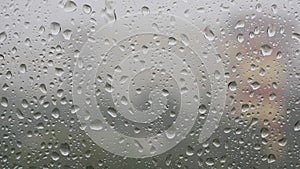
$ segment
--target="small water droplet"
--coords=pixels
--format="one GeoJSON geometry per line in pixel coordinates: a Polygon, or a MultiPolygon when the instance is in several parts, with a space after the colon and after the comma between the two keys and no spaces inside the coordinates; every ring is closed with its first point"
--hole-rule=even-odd
{"type": "Polygon", "coordinates": [[[270,24],[267,29],[267,33],[269,37],[273,37],[275,35],[276,31],[275,26],[272,24],[270,24]]]}
{"type": "Polygon", "coordinates": [[[300,120],[296,122],[294,126],[294,131],[298,132],[299,130],[300,132],[300,120]]]}
{"type": "Polygon", "coordinates": [[[7,39],[7,35],[6,32],[1,32],[0,35],[0,41],[1,43],[5,41],[7,39]]]}
{"type": "Polygon", "coordinates": [[[210,41],[213,41],[215,38],[215,36],[213,32],[209,27],[208,25],[204,30],[204,32],[203,32],[206,39],[210,41]]]}
{"type": "Polygon", "coordinates": [[[8,107],[8,99],[6,97],[2,97],[1,100],[1,105],[4,107],[8,107]]]}

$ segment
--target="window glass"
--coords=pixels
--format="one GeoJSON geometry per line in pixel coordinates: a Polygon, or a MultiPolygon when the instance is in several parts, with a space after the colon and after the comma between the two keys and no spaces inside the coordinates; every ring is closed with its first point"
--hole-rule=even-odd
{"type": "Polygon", "coordinates": [[[299,81],[300,73],[300,2],[296,0],[210,0],[121,0],[39,0],[1,0],[0,9],[0,168],[69,168],[140,169],[149,168],[170,169],[181,168],[185,169],[206,168],[256,168],[260,169],[277,168],[295,169],[300,167],[300,113],[300,85],[299,81]]]}

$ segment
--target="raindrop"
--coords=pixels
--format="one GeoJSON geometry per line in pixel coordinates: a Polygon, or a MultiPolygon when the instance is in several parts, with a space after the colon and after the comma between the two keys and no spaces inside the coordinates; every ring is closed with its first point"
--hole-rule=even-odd
{"type": "Polygon", "coordinates": [[[114,91],[113,85],[112,87],[109,83],[106,83],[105,85],[105,89],[106,91],[111,93],[112,92],[114,91]]]}
{"type": "Polygon", "coordinates": [[[1,100],[1,105],[4,107],[8,107],[8,101],[6,97],[2,97],[1,100]]]}
{"type": "Polygon", "coordinates": [[[297,121],[294,126],[294,131],[298,132],[299,130],[300,132],[300,121],[297,121]]]}
{"type": "Polygon", "coordinates": [[[287,144],[287,139],[286,138],[282,138],[278,140],[278,145],[283,147],[284,146],[287,144]]]}
{"type": "Polygon", "coordinates": [[[247,104],[243,104],[242,107],[242,112],[247,112],[249,109],[249,105],[247,104]]]}
{"type": "Polygon", "coordinates": [[[142,14],[145,15],[149,15],[150,13],[150,11],[148,7],[144,6],[142,8],[142,14]]]}
{"type": "Polygon", "coordinates": [[[243,34],[238,34],[237,37],[238,42],[240,43],[244,42],[244,38],[243,34]]]}
{"type": "Polygon", "coordinates": [[[25,73],[27,70],[27,68],[25,64],[21,64],[20,67],[20,73],[25,73]]]}
{"type": "Polygon", "coordinates": [[[250,84],[250,85],[254,91],[255,90],[256,90],[260,88],[260,83],[258,83],[257,81],[250,84]]]}
{"type": "Polygon", "coordinates": [[[50,25],[50,28],[51,34],[56,35],[58,35],[60,33],[61,29],[61,28],[60,24],[56,22],[52,22],[50,25]]]}
{"type": "Polygon", "coordinates": [[[205,105],[203,104],[199,106],[199,110],[198,108],[200,114],[205,114],[207,111],[207,109],[205,105]]]}
{"type": "Polygon", "coordinates": [[[60,157],[58,153],[56,152],[52,152],[51,154],[51,158],[55,161],[59,160],[60,157]]]}
{"type": "Polygon", "coordinates": [[[260,132],[261,132],[261,137],[264,138],[268,137],[269,133],[269,130],[266,128],[262,128],[260,132]]]}
{"type": "Polygon", "coordinates": [[[60,116],[60,110],[58,108],[54,108],[51,113],[52,117],[57,118],[60,116]]]}
{"type": "Polygon", "coordinates": [[[168,139],[172,139],[175,138],[176,134],[176,129],[173,125],[167,130],[166,131],[166,135],[168,139]]]}
{"type": "Polygon", "coordinates": [[[234,81],[233,81],[229,83],[228,86],[229,90],[234,91],[236,91],[237,87],[237,83],[234,81]]]}
{"type": "Polygon", "coordinates": [[[274,36],[276,32],[275,27],[273,24],[270,24],[268,27],[267,32],[269,37],[273,37],[274,36]]]}
{"type": "Polygon", "coordinates": [[[7,35],[6,32],[1,32],[0,35],[0,41],[1,43],[5,41],[7,39],[7,35]]]}
{"type": "Polygon", "coordinates": [[[172,46],[176,45],[176,39],[173,37],[169,37],[169,39],[168,43],[171,47],[172,46]]]}
{"type": "Polygon", "coordinates": [[[298,41],[299,43],[300,41],[300,34],[296,33],[293,33],[292,36],[292,38],[298,41]]]}
{"type": "Polygon", "coordinates": [[[77,8],[77,6],[75,2],[73,1],[67,1],[64,6],[64,11],[68,12],[72,12],[76,10],[77,8]]]}
{"type": "Polygon", "coordinates": [[[270,46],[265,44],[266,45],[262,45],[260,48],[261,52],[263,56],[270,56],[271,55],[273,50],[270,46]]]}
{"type": "Polygon", "coordinates": [[[114,118],[117,117],[117,112],[114,108],[110,107],[107,109],[107,112],[110,116],[114,118]]]}
{"type": "Polygon", "coordinates": [[[90,14],[92,10],[91,6],[87,4],[84,4],[83,7],[83,12],[86,14],[90,14]]]}
{"type": "Polygon", "coordinates": [[[235,29],[242,28],[245,26],[245,22],[242,20],[240,20],[236,23],[235,28],[235,29]]]}
{"type": "Polygon", "coordinates": [[[94,120],[90,123],[90,127],[93,131],[94,130],[98,131],[103,129],[103,124],[101,120],[96,119],[94,120]]]}
{"type": "Polygon", "coordinates": [[[68,156],[70,153],[70,147],[68,143],[62,143],[60,146],[59,150],[62,155],[64,156],[68,156]]]}
{"type": "Polygon", "coordinates": [[[72,31],[68,29],[67,29],[63,32],[63,36],[65,40],[70,40],[72,35],[72,31]]]}
{"type": "Polygon", "coordinates": [[[186,155],[189,156],[193,156],[194,154],[194,149],[190,146],[188,146],[186,151],[186,155]]]}
{"type": "Polygon", "coordinates": [[[269,154],[268,157],[268,161],[267,159],[268,163],[272,163],[276,161],[276,156],[273,154],[269,154]]]}
{"type": "Polygon", "coordinates": [[[213,41],[215,38],[215,36],[213,32],[212,33],[212,29],[211,31],[208,25],[204,30],[204,32],[203,32],[206,39],[210,41],[213,41]]]}

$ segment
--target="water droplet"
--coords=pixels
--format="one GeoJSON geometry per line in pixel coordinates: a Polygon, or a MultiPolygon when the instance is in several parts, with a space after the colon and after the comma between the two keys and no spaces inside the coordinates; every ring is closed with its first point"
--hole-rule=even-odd
{"type": "Polygon", "coordinates": [[[175,138],[176,134],[176,129],[173,125],[167,130],[166,131],[166,135],[168,139],[172,139],[175,138]]]}
{"type": "Polygon", "coordinates": [[[98,131],[103,129],[103,124],[101,120],[96,119],[92,121],[89,126],[90,126],[91,129],[94,130],[98,131]]]}
{"type": "Polygon", "coordinates": [[[269,37],[273,37],[275,35],[276,31],[275,26],[272,24],[271,23],[268,27],[267,32],[269,37]]]}
{"type": "Polygon", "coordinates": [[[62,143],[60,146],[59,150],[62,155],[64,156],[68,156],[70,153],[70,147],[68,143],[62,143]]]}
{"type": "Polygon", "coordinates": [[[110,116],[114,118],[117,117],[117,112],[114,108],[110,107],[107,109],[107,112],[110,116]]]}
{"type": "Polygon", "coordinates": [[[200,105],[198,110],[200,114],[205,114],[207,111],[207,109],[205,105],[203,104],[201,105],[200,105]]]}
{"type": "Polygon", "coordinates": [[[24,115],[21,110],[17,108],[16,110],[16,114],[19,120],[20,119],[24,119],[25,118],[24,115]]]}
{"type": "Polygon", "coordinates": [[[189,39],[187,35],[183,34],[180,35],[183,45],[184,44],[186,46],[190,45],[189,44],[189,39]]]}
{"type": "Polygon", "coordinates": [[[240,43],[244,42],[244,38],[243,34],[238,34],[237,37],[238,42],[240,43]]]}
{"type": "Polygon", "coordinates": [[[60,116],[60,110],[58,108],[54,108],[51,113],[52,117],[57,118],[60,116]]]}
{"type": "Polygon", "coordinates": [[[266,45],[262,45],[260,48],[261,52],[263,56],[270,56],[271,55],[273,50],[269,45],[265,44],[266,45]]]}
{"type": "Polygon", "coordinates": [[[64,72],[65,71],[61,68],[56,67],[55,70],[55,74],[58,76],[62,76],[64,72]]]}
{"type": "Polygon", "coordinates": [[[91,6],[87,4],[84,4],[83,7],[83,12],[86,14],[90,14],[92,10],[91,6]]]}
{"type": "Polygon", "coordinates": [[[259,3],[258,3],[255,8],[256,8],[257,13],[258,12],[262,12],[262,5],[259,3]]]}
{"type": "Polygon", "coordinates": [[[68,12],[72,12],[76,10],[77,8],[77,6],[75,2],[73,1],[67,1],[64,6],[64,11],[68,12]]]}
{"type": "Polygon", "coordinates": [[[247,112],[249,109],[250,108],[248,104],[243,104],[242,107],[242,112],[247,112]]]}
{"type": "Polygon", "coordinates": [[[237,87],[237,83],[234,81],[233,81],[229,83],[228,86],[229,90],[234,91],[236,91],[237,87]]]}
{"type": "Polygon", "coordinates": [[[300,121],[297,121],[294,126],[294,131],[298,132],[299,130],[300,132],[300,121]]]}
{"type": "Polygon", "coordinates": [[[172,46],[176,45],[177,42],[175,38],[173,37],[169,37],[169,39],[168,43],[171,47],[172,46]]]}
{"type": "Polygon", "coordinates": [[[67,29],[63,32],[63,36],[65,40],[70,40],[72,35],[72,31],[68,29],[67,29]]]}
{"type": "Polygon", "coordinates": [[[284,146],[287,144],[287,139],[286,138],[282,138],[278,140],[278,145],[283,147],[284,146]]]}
{"type": "Polygon", "coordinates": [[[25,73],[27,70],[27,68],[25,64],[21,64],[20,67],[20,73],[25,73]]]}
{"type": "Polygon", "coordinates": [[[2,97],[1,100],[1,105],[4,107],[8,107],[8,101],[6,97],[2,97]]]}
{"type": "Polygon", "coordinates": [[[296,33],[293,33],[292,36],[292,38],[296,40],[300,43],[300,34],[296,33]]]}
{"type": "Polygon", "coordinates": [[[148,7],[144,6],[142,8],[142,14],[145,15],[149,15],[150,13],[150,11],[148,7]]]}
{"type": "Polygon", "coordinates": [[[47,89],[45,84],[40,84],[39,88],[42,93],[47,94],[47,89]]]}
{"type": "Polygon", "coordinates": [[[269,130],[266,128],[262,128],[260,132],[261,132],[261,137],[264,138],[268,137],[269,133],[269,130]]]}
{"type": "Polygon", "coordinates": [[[188,146],[186,151],[186,155],[189,156],[193,156],[194,154],[194,149],[190,146],[188,146]]]}
{"type": "Polygon", "coordinates": [[[7,35],[6,32],[1,32],[0,35],[0,41],[1,43],[5,41],[7,39],[7,35]]]}
{"type": "Polygon", "coordinates": [[[113,85],[112,87],[109,83],[106,83],[105,85],[105,89],[106,91],[111,93],[112,92],[114,91],[113,85]]]}
{"type": "Polygon", "coordinates": [[[60,24],[56,22],[52,22],[50,25],[50,28],[51,34],[56,35],[58,35],[60,33],[61,29],[61,28],[60,24]]]}
{"type": "Polygon", "coordinates": [[[277,96],[276,95],[275,93],[271,93],[269,96],[269,100],[275,100],[277,96]]]}
{"type": "Polygon", "coordinates": [[[213,41],[215,38],[215,36],[212,30],[211,31],[208,25],[204,30],[204,32],[203,32],[206,39],[210,41],[213,41]]]}
{"type": "Polygon", "coordinates": [[[277,5],[275,4],[274,3],[271,7],[272,12],[275,14],[279,13],[278,12],[277,5]]]}
{"type": "Polygon", "coordinates": [[[128,105],[128,99],[124,96],[122,96],[121,99],[121,103],[124,105],[128,105]]]}
{"type": "Polygon", "coordinates": [[[59,160],[60,157],[58,153],[56,152],[52,152],[51,154],[51,158],[55,161],[59,160]]]}
{"type": "Polygon", "coordinates": [[[267,159],[268,163],[272,163],[276,161],[276,156],[273,154],[269,154],[268,157],[268,161],[267,159]]]}
{"type": "Polygon", "coordinates": [[[245,26],[245,22],[242,20],[240,20],[236,23],[235,28],[235,29],[242,28],[245,26]]]}

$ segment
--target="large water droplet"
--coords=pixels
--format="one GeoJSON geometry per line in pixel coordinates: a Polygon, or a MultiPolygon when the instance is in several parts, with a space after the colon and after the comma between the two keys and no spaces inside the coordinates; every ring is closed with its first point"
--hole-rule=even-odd
{"type": "Polygon", "coordinates": [[[90,127],[92,130],[96,130],[96,131],[104,129],[103,128],[103,124],[101,120],[96,119],[94,120],[90,123],[90,127]]]}
{"type": "Polygon", "coordinates": [[[60,33],[61,29],[61,28],[60,24],[56,22],[52,22],[50,25],[50,28],[51,34],[56,35],[58,35],[60,33]]]}
{"type": "Polygon", "coordinates": [[[273,50],[269,45],[265,44],[266,45],[262,45],[260,48],[261,52],[263,56],[270,56],[271,55],[273,50]]]}
{"type": "Polygon", "coordinates": [[[67,1],[64,6],[64,11],[68,12],[72,12],[76,10],[77,8],[77,6],[75,2],[73,1],[67,1]]]}

